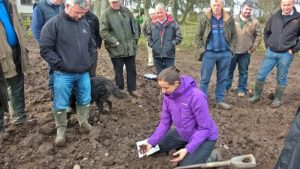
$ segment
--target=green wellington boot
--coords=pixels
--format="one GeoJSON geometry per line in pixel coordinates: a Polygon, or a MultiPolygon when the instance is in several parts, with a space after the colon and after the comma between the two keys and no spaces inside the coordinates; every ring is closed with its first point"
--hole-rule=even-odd
{"type": "Polygon", "coordinates": [[[55,140],[55,145],[58,146],[63,146],[65,143],[65,133],[67,126],[67,117],[66,110],[61,110],[57,111],[54,111],[54,116],[57,130],[57,134],[55,140]]]}
{"type": "Polygon", "coordinates": [[[260,101],[260,99],[264,86],[265,82],[263,81],[256,81],[254,89],[254,95],[250,98],[247,100],[252,103],[260,101]]]}
{"type": "Polygon", "coordinates": [[[282,104],[282,99],[285,88],[285,86],[277,86],[276,89],[273,102],[271,103],[271,107],[273,108],[277,108],[281,106],[282,104]]]}
{"type": "Polygon", "coordinates": [[[88,121],[89,117],[89,104],[87,105],[80,105],[76,104],[77,116],[79,124],[81,128],[82,132],[87,133],[88,133],[92,130],[92,126],[90,125],[88,121]]]}

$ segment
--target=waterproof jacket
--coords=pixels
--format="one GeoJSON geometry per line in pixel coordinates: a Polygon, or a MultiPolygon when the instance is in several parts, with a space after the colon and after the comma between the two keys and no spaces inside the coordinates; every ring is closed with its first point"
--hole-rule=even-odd
{"type": "Polygon", "coordinates": [[[283,23],[282,10],[277,11],[274,15],[271,16],[266,25],[264,31],[264,39],[266,48],[270,48],[273,52],[286,52],[291,49],[293,53],[297,52],[300,48],[299,35],[300,37],[300,15],[294,7],[294,12],[293,14],[285,24],[283,23]]]}
{"type": "Polygon", "coordinates": [[[100,23],[101,27],[100,28],[100,34],[104,43],[105,47],[109,53],[110,57],[115,58],[134,56],[136,55],[136,51],[138,36],[139,36],[138,29],[137,25],[133,16],[129,9],[123,6],[119,10],[115,10],[110,7],[105,10],[102,15],[100,23]]]}
{"type": "Polygon", "coordinates": [[[300,165],[300,160],[299,162],[300,156],[300,106],[293,121],[293,122],[290,127],[289,132],[284,142],[284,146],[282,150],[275,166],[274,169],[299,169],[300,165]]]}
{"type": "Polygon", "coordinates": [[[262,32],[261,27],[259,22],[255,17],[251,16],[246,22],[242,28],[241,26],[241,22],[240,15],[237,15],[235,19],[235,23],[238,36],[238,42],[236,48],[235,53],[240,54],[248,53],[249,52],[251,53],[255,51],[255,49],[257,49],[260,43],[262,36],[262,32]]]}
{"type": "Polygon", "coordinates": [[[154,58],[175,58],[175,46],[181,43],[182,39],[182,35],[178,24],[170,15],[167,15],[167,19],[165,23],[164,22],[162,28],[159,22],[151,23],[150,26],[148,33],[148,44],[152,49],[154,58]]]}
{"type": "Polygon", "coordinates": [[[98,17],[94,14],[92,12],[88,11],[85,15],[84,17],[87,22],[88,22],[90,29],[90,31],[94,40],[96,43],[97,48],[101,48],[102,40],[101,35],[100,37],[99,27],[100,29],[98,17]]]}
{"type": "Polygon", "coordinates": [[[51,0],[41,0],[33,4],[32,22],[31,27],[32,33],[35,39],[40,43],[40,35],[42,28],[47,21],[58,14],[63,11],[64,7],[64,4],[58,5],[56,5],[52,4],[51,0]]]}
{"type": "Polygon", "coordinates": [[[83,19],[76,21],[64,12],[63,12],[48,21],[43,28],[41,33],[40,46],[40,53],[43,58],[49,63],[53,71],[61,71],[71,73],[80,73],[89,72],[92,66],[95,61],[97,56],[97,52],[96,45],[91,35],[88,23],[83,19]]]}
{"type": "MultiPolygon", "coordinates": [[[[10,0],[3,0],[3,2],[10,17],[10,20],[13,25],[14,31],[15,31],[18,38],[18,44],[20,47],[21,57],[20,55],[21,60],[22,70],[23,73],[26,73],[29,66],[29,61],[27,53],[28,53],[27,49],[25,45],[24,28],[20,23],[20,21],[22,21],[19,17],[19,16],[16,5],[10,0]]],[[[1,21],[0,22],[0,52],[0,61],[5,78],[11,78],[17,75],[16,71],[16,67],[14,63],[13,58],[12,50],[10,46],[7,41],[6,33],[3,25],[1,21]]]]}
{"type": "Polygon", "coordinates": [[[168,95],[164,95],[162,111],[160,123],[155,131],[148,140],[148,143],[155,146],[163,139],[169,130],[172,123],[173,122],[176,129],[182,139],[188,143],[185,147],[189,153],[193,153],[205,140],[210,140],[215,141],[218,137],[218,129],[209,112],[208,103],[206,95],[200,90],[196,86],[196,82],[193,78],[186,76],[182,76],[180,82],[181,80],[179,87],[172,93],[168,95]]]}
{"type": "MultiPolygon", "coordinates": [[[[209,10],[204,14],[200,16],[199,20],[199,24],[197,29],[195,41],[196,47],[196,56],[198,60],[201,60],[202,54],[206,51],[206,47],[208,43],[211,33],[211,23],[212,13],[211,9],[207,9],[209,10]]],[[[224,27],[223,25],[224,31],[224,36],[230,48],[230,52],[234,52],[237,44],[237,34],[234,19],[223,9],[223,21],[224,27]]]]}

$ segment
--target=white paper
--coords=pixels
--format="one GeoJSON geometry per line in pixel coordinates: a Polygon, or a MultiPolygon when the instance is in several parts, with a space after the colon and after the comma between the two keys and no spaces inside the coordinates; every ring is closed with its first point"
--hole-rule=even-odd
{"type": "Polygon", "coordinates": [[[151,148],[147,153],[143,154],[140,153],[140,146],[144,144],[147,144],[148,139],[144,140],[136,142],[138,153],[138,157],[141,158],[145,156],[148,156],[160,150],[159,146],[157,144],[156,146],[151,148]]]}

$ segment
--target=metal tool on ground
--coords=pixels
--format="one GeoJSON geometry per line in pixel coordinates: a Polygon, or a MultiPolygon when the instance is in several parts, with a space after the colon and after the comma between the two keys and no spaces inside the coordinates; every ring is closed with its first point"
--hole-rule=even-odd
{"type": "Polygon", "coordinates": [[[197,164],[185,166],[177,167],[174,169],[186,169],[201,168],[205,168],[220,167],[231,166],[237,168],[252,168],[256,166],[256,162],[255,157],[251,154],[247,154],[249,155],[243,155],[231,158],[230,160],[226,161],[214,162],[197,164]]]}

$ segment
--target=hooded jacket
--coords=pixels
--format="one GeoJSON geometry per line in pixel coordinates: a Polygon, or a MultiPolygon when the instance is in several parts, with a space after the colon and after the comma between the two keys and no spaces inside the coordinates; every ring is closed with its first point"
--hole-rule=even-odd
{"type": "Polygon", "coordinates": [[[154,58],[164,58],[162,57],[171,58],[175,58],[175,46],[181,43],[182,39],[182,35],[178,24],[170,15],[167,15],[167,19],[165,23],[161,26],[159,22],[151,23],[150,24],[148,32],[147,31],[148,37],[148,44],[152,49],[154,58]]]}
{"type": "Polygon", "coordinates": [[[176,129],[182,139],[188,143],[185,147],[189,153],[193,153],[205,140],[217,140],[218,136],[218,129],[209,112],[207,98],[203,92],[196,87],[196,82],[193,78],[186,76],[182,76],[180,85],[174,92],[168,95],[164,95],[162,111],[160,123],[155,131],[148,140],[148,143],[155,146],[162,140],[169,130],[172,123],[173,122],[176,129]]]}
{"type": "Polygon", "coordinates": [[[299,35],[300,37],[300,15],[294,7],[294,12],[292,16],[284,23],[286,24],[283,23],[282,10],[277,11],[274,15],[271,16],[266,25],[264,31],[264,40],[266,48],[270,48],[273,52],[286,52],[291,49],[293,53],[297,52],[300,48],[299,35]]]}

